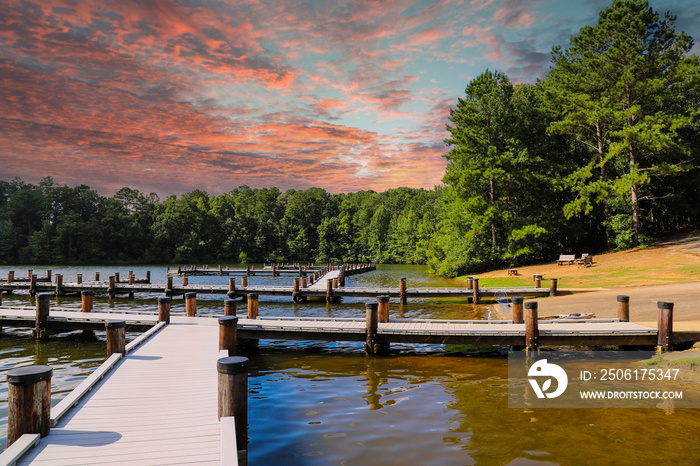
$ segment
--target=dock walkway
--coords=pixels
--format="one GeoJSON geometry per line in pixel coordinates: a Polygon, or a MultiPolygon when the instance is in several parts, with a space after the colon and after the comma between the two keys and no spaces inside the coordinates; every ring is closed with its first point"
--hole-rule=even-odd
{"type": "Polygon", "coordinates": [[[115,368],[56,425],[47,436],[25,454],[17,464],[77,465],[140,464],[158,465],[169,464],[220,464],[220,426],[217,414],[217,394],[218,324],[217,319],[173,317],[173,321],[132,353],[122,358],[115,368]]]}

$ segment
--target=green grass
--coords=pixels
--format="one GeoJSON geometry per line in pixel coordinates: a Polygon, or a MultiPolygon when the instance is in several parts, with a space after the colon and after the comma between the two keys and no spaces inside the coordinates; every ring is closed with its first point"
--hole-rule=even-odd
{"type": "MultiPolygon", "coordinates": [[[[534,286],[534,281],[530,279],[515,277],[504,277],[500,278],[479,278],[479,287],[489,287],[493,288],[502,287],[513,287],[534,286]]],[[[545,283],[545,279],[541,282],[543,286],[549,286],[549,282],[545,283]]],[[[466,281],[466,276],[456,278],[459,280],[466,281]]]]}

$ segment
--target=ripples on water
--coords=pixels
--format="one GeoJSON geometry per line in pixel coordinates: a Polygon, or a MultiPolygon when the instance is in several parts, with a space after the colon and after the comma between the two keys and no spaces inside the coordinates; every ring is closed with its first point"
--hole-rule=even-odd
{"type": "MultiPolygon", "coordinates": [[[[321,465],[335,464],[484,465],[513,464],[700,464],[700,410],[568,409],[516,409],[507,407],[507,359],[498,352],[481,353],[472,348],[431,345],[393,345],[390,357],[365,357],[361,343],[344,343],[263,341],[257,351],[245,351],[250,360],[249,399],[250,464],[321,465]]],[[[27,364],[53,365],[52,398],[54,405],[105,359],[104,331],[94,335],[77,332],[45,342],[35,343],[27,331],[10,330],[0,335],[0,449],[5,445],[7,388],[4,373],[11,368],[27,364]]],[[[322,301],[298,304],[286,297],[262,297],[260,315],[364,317],[364,299],[345,299],[343,303],[328,305],[322,301]]],[[[489,317],[489,308],[455,300],[424,300],[414,300],[403,306],[391,302],[391,319],[424,317],[462,319],[489,317]]],[[[448,286],[457,284],[447,279],[429,278],[423,267],[385,266],[374,272],[347,278],[348,286],[397,286],[399,277],[408,277],[408,286],[448,286]]],[[[135,299],[95,297],[95,309],[156,311],[155,295],[135,299]]],[[[64,273],[64,281],[72,281],[78,272],[90,278],[97,269],[103,278],[118,270],[124,278],[128,271],[105,267],[98,269],[54,268],[54,273],[64,273]]],[[[198,314],[221,315],[224,296],[198,296],[198,314]]],[[[291,284],[293,277],[249,277],[250,284],[291,284]]],[[[31,305],[29,296],[4,296],[3,305],[31,305]]],[[[227,283],[226,277],[190,277],[190,283],[227,283]]],[[[52,305],[79,307],[79,299],[68,297],[52,300],[52,305]]],[[[152,282],[165,283],[164,269],[153,269],[152,282]]],[[[184,312],[184,302],[181,297],[173,303],[173,312],[184,312]]],[[[132,268],[138,277],[144,276],[146,268],[132,268]]],[[[41,275],[46,267],[34,267],[41,275]]],[[[239,315],[246,312],[239,303],[239,315]]],[[[15,267],[17,277],[23,268],[15,267]]]]}

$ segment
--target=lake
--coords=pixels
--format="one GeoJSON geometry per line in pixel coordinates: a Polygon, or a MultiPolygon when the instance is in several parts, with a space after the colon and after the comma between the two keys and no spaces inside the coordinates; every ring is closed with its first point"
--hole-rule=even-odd
{"type": "MultiPolygon", "coordinates": [[[[508,369],[505,350],[483,352],[477,348],[431,345],[393,345],[389,357],[366,357],[361,343],[265,341],[244,355],[250,358],[249,401],[249,464],[327,465],[360,464],[498,465],[597,464],[700,464],[700,409],[508,409],[507,396],[508,369]]],[[[28,331],[6,329],[0,336],[0,450],[6,445],[7,388],[4,373],[11,368],[29,364],[53,365],[52,398],[54,405],[105,359],[104,332],[89,333],[75,332],[36,343],[28,331]]],[[[402,306],[392,299],[391,319],[420,317],[461,319],[490,318],[490,305],[474,305],[458,299],[416,299],[402,306]]],[[[261,297],[260,315],[364,317],[364,300],[347,298],[341,303],[293,303],[290,297],[261,297]]],[[[452,280],[429,276],[424,266],[379,266],[377,271],[346,278],[346,286],[396,286],[400,277],[407,277],[408,286],[460,286],[452,280]]],[[[98,270],[103,279],[117,271],[125,278],[130,269],[140,278],[151,269],[153,283],[165,283],[165,267],[33,267],[40,276],[49,268],[64,275],[64,281],[73,281],[77,272],[90,280],[98,270]]],[[[95,309],[130,309],[157,312],[156,294],[132,299],[95,296],[95,309]]],[[[223,296],[198,296],[198,314],[223,314],[223,296]]],[[[250,284],[291,284],[293,277],[249,277],[250,284]]],[[[31,305],[33,300],[27,295],[3,295],[3,305],[31,305]]],[[[227,283],[227,277],[190,277],[190,284],[227,283]]],[[[79,297],[52,298],[52,304],[79,308],[79,297]]],[[[0,278],[13,269],[17,277],[25,275],[27,266],[0,267],[0,278]]],[[[173,304],[173,312],[184,312],[184,301],[179,297],[173,304]]]]}

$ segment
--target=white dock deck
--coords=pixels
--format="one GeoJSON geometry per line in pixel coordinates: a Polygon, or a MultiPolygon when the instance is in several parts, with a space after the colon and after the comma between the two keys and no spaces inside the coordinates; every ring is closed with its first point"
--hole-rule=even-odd
{"type": "Polygon", "coordinates": [[[25,454],[17,464],[78,465],[138,464],[149,465],[184,464],[220,464],[220,426],[217,413],[217,397],[218,321],[214,319],[176,317],[153,338],[122,359],[104,379],[51,429],[51,433],[25,454]]]}

